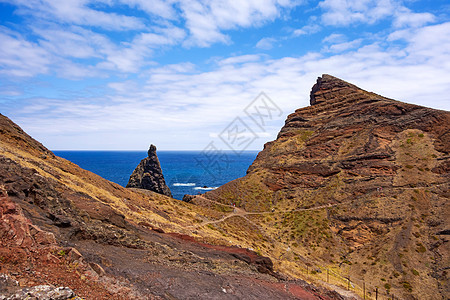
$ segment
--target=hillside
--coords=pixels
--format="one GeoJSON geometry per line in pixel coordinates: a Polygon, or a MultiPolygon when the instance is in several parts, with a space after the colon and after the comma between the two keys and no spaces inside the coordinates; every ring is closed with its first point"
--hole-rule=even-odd
{"type": "Polygon", "coordinates": [[[123,188],[56,156],[41,144],[33,139],[6,117],[0,114],[0,299],[17,293],[21,295],[13,299],[25,299],[32,289],[25,289],[33,286],[35,292],[46,290],[47,299],[56,297],[54,293],[64,291],[65,295],[57,299],[72,299],[73,293],[85,299],[297,299],[302,296],[311,299],[344,299],[336,293],[312,286],[303,281],[287,277],[274,271],[271,260],[245,248],[211,244],[218,239],[209,235],[209,228],[196,230],[186,229],[195,224],[200,224],[205,217],[214,218],[222,216],[222,212],[189,204],[146,190],[123,188]],[[71,289],[53,289],[58,286],[67,287],[71,289]],[[195,239],[181,233],[190,233],[195,239]]]}
{"type": "Polygon", "coordinates": [[[235,203],[241,213],[210,224],[217,231],[241,241],[273,259],[276,269],[291,275],[305,277],[314,282],[327,281],[327,268],[333,284],[353,286],[361,296],[364,288],[373,297],[376,290],[387,297],[395,296],[407,299],[448,299],[450,289],[448,277],[449,259],[448,237],[450,226],[449,210],[450,130],[450,113],[397,101],[366,91],[330,75],[322,75],[312,89],[310,106],[297,110],[288,117],[276,140],[267,143],[247,172],[246,176],[190,201],[199,205],[210,206],[210,201],[227,205],[235,203]]]}

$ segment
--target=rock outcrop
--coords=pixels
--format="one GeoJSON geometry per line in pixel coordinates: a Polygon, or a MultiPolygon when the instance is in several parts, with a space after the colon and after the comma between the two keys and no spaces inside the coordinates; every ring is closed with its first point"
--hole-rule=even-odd
{"type": "MultiPolygon", "coordinates": [[[[289,115],[276,140],[266,144],[248,170],[246,176],[191,200],[199,205],[209,205],[204,198],[227,205],[231,203],[255,215],[268,216],[263,219],[252,219],[245,228],[255,227],[261,239],[259,245],[267,253],[280,251],[280,265],[286,260],[301,267],[306,262],[323,266],[333,266],[367,286],[383,286],[383,294],[391,293],[409,299],[445,299],[450,290],[448,272],[444,270],[449,267],[448,235],[442,233],[450,228],[449,207],[450,171],[450,113],[394,100],[366,91],[333,76],[323,75],[312,88],[310,99],[311,106],[299,109],[289,115]],[[266,240],[275,240],[275,250],[266,240]],[[290,255],[283,249],[290,249],[290,255]]],[[[230,230],[225,224],[216,229],[229,234],[230,230]]]]}
{"type": "Polygon", "coordinates": [[[161,194],[172,197],[170,189],[166,184],[162,171],[160,163],[156,153],[156,147],[152,144],[149,148],[148,153],[148,157],[144,158],[139,164],[136,168],[131,175],[128,183],[126,187],[129,188],[136,188],[149,190],[161,194]]]}
{"type": "Polygon", "coordinates": [[[31,299],[50,300],[82,300],[82,298],[76,296],[73,291],[69,288],[65,287],[56,287],[49,285],[40,285],[32,287],[20,287],[19,282],[18,282],[7,275],[0,274],[0,300],[27,300],[31,299]]]}

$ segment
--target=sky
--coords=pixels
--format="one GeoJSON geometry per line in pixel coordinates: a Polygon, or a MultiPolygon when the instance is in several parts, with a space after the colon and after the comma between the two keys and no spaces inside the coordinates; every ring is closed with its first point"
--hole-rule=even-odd
{"type": "Polygon", "coordinates": [[[260,150],[265,142],[275,139],[287,116],[295,110],[309,105],[309,93],[318,76],[330,74],[387,97],[439,109],[450,110],[450,3],[446,0],[233,0],[0,0],[0,113],[9,117],[33,137],[52,150],[146,150],[150,144],[155,144],[159,150],[232,150],[238,153],[244,150],[260,150]]]}

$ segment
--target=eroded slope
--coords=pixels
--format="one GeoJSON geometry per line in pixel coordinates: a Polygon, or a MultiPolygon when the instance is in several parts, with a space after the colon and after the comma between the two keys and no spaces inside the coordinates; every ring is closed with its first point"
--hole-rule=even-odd
{"type": "Polygon", "coordinates": [[[324,273],[325,267],[341,278],[340,283],[344,284],[349,276],[361,295],[364,283],[372,293],[378,287],[380,293],[418,299],[446,299],[449,294],[448,268],[449,264],[448,242],[449,222],[450,113],[392,100],[363,90],[353,85],[329,75],[323,75],[311,90],[311,106],[300,109],[289,116],[275,141],[267,143],[243,178],[236,180],[191,201],[209,207],[208,200],[227,205],[234,204],[249,213],[212,224],[216,230],[240,240],[274,259],[277,269],[303,277],[308,266],[322,266],[321,273],[311,279],[326,280],[324,273]]]}

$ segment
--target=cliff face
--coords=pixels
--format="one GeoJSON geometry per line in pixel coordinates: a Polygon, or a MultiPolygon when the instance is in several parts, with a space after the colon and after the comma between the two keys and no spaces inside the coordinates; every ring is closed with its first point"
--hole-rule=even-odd
{"type": "Polygon", "coordinates": [[[172,195],[169,187],[166,185],[162,171],[159,160],[156,153],[156,146],[150,145],[148,152],[148,157],[142,160],[136,168],[131,175],[128,183],[126,187],[129,188],[137,188],[149,190],[161,194],[172,197],[172,195]]]}
{"type": "Polygon", "coordinates": [[[450,150],[449,113],[409,104],[389,99],[362,90],[353,85],[326,74],[314,85],[311,94],[311,106],[299,110],[288,116],[285,125],[281,130],[276,141],[268,143],[247,172],[251,174],[263,169],[271,173],[264,181],[273,191],[289,188],[290,193],[297,188],[319,188],[336,176],[350,184],[353,191],[365,192],[385,187],[413,185],[425,186],[431,184],[446,182],[445,175],[448,171],[448,155],[450,150]],[[410,160],[418,159],[422,161],[414,164],[414,168],[402,168],[409,160],[404,153],[409,153],[410,160]],[[424,147],[419,152],[418,146],[424,147]]]}
{"type": "MultiPolygon", "coordinates": [[[[350,276],[362,287],[363,280],[372,289],[379,287],[381,292],[413,299],[445,299],[449,291],[448,273],[444,269],[449,267],[448,232],[450,225],[449,211],[450,155],[450,113],[392,100],[364,90],[330,75],[323,75],[311,89],[311,106],[297,110],[288,116],[275,141],[267,143],[247,172],[246,176],[205,194],[203,198],[226,204],[232,203],[252,213],[250,221],[258,226],[258,234],[262,237],[257,243],[264,253],[279,253],[280,260],[275,258],[276,265],[291,262],[290,269],[303,268],[309,263],[329,268],[336,268],[342,276],[350,276]],[[278,246],[272,247],[270,240],[276,241],[278,246]]],[[[202,204],[202,200],[198,197],[191,202],[202,204]]],[[[225,224],[220,229],[227,231],[225,224]]]]}

